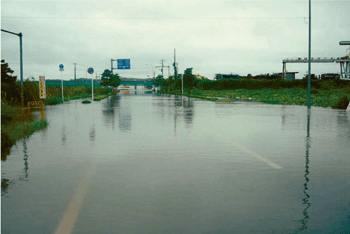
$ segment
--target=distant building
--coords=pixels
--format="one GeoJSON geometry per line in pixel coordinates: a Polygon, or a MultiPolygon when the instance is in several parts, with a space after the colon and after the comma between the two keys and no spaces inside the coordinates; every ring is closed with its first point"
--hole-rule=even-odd
{"type": "MultiPolygon", "coordinates": [[[[295,74],[300,72],[286,72],[285,75],[284,79],[287,80],[295,80],[295,74]]],[[[278,73],[278,75],[282,76],[283,79],[283,73],[278,73]]]]}
{"type": "Polygon", "coordinates": [[[340,74],[334,73],[325,73],[327,74],[322,74],[320,77],[321,80],[333,80],[339,78],[340,78],[340,74]]]}
{"type": "Polygon", "coordinates": [[[232,74],[232,73],[230,74],[215,74],[215,78],[216,80],[223,79],[238,79],[241,77],[237,74],[232,74]]]}

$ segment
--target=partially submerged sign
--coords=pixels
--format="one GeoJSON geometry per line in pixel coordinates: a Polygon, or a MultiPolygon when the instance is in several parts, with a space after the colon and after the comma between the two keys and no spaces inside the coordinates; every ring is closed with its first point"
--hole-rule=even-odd
{"type": "Polygon", "coordinates": [[[46,97],[46,91],[45,80],[45,76],[39,76],[39,98],[41,99],[45,99],[46,97]]]}

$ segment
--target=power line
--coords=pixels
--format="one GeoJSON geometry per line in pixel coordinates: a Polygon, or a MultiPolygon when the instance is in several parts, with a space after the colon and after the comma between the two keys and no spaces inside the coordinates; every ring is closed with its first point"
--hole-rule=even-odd
{"type": "Polygon", "coordinates": [[[284,17],[278,18],[256,17],[209,17],[211,18],[205,17],[191,17],[179,18],[181,17],[173,18],[141,18],[137,17],[133,18],[126,18],[122,17],[118,18],[107,18],[79,17],[37,17],[39,16],[31,17],[17,16],[13,16],[5,17],[7,16],[2,16],[2,18],[9,19],[57,19],[78,20],[290,20],[303,19],[306,17],[284,17]]]}

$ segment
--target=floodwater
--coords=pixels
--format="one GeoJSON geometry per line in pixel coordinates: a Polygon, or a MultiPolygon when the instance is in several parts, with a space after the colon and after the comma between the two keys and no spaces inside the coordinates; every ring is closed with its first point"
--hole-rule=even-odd
{"type": "Polygon", "coordinates": [[[272,233],[350,233],[350,113],[345,111],[314,107],[272,105],[250,102],[219,103],[179,96],[158,95],[143,91],[132,91],[86,105],[77,100],[60,105],[46,107],[46,117],[49,123],[48,128],[18,142],[2,165],[2,233],[85,233],[272,233]]]}

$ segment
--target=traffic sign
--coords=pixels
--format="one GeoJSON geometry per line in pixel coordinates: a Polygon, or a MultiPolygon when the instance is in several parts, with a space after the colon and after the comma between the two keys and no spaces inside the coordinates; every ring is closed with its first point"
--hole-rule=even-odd
{"type": "Polygon", "coordinates": [[[45,99],[46,97],[45,79],[45,76],[39,76],[39,98],[41,99],[45,99]]]}
{"type": "Polygon", "coordinates": [[[130,59],[117,59],[118,64],[118,68],[116,69],[130,69],[130,59]]]}
{"type": "Polygon", "coordinates": [[[94,69],[91,67],[89,67],[87,71],[89,74],[93,74],[94,73],[94,69]]]}
{"type": "Polygon", "coordinates": [[[59,66],[59,71],[64,71],[64,66],[65,65],[61,64],[59,66]]]}

